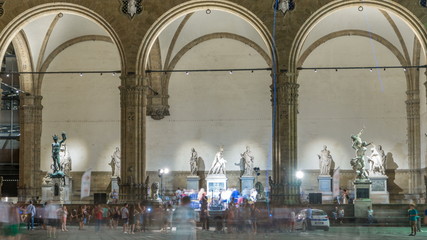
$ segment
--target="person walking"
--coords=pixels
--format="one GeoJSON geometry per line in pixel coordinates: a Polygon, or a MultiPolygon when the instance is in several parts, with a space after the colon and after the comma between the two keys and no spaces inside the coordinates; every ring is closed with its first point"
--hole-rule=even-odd
{"type": "Polygon", "coordinates": [[[415,208],[415,206],[414,204],[410,204],[408,212],[410,225],[411,230],[411,234],[408,235],[411,236],[416,236],[417,229],[416,224],[417,220],[418,212],[415,208]]]}
{"type": "Polygon", "coordinates": [[[339,212],[338,210],[338,215],[339,223],[342,224],[343,224],[343,222],[345,214],[343,207],[340,207],[339,212]]]}

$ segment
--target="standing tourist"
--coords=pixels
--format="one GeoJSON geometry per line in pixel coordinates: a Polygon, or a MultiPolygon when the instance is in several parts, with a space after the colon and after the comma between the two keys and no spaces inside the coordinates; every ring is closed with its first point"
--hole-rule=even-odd
{"type": "Polygon", "coordinates": [[[103,220],[103,210],[99,204],[95,207],[94,211],[94,215],[96,223],[95,227],[95,231],[98,232],[100,231],[103,220]]]}
{"type": "Polygon", "coordinates": [[[121,210],[121,216],[123,224],[123,233],[126,234],[128,233],[127,230],[129,223],[129,214],[128,205],[129,204],[125,203],[121,210]]]}
{"type": "Polygon", "coordinates": [[[30,199],[29,204],[26,209],[26,212],[28,216],[27,226],[27,230],[34,230],[34,218],[36,214],[36,209],[34,205],[32,199],[31,201],[30,199]]]}
{"type": "Polygon", "coordinates": [[[343,224],[343,222],[345,214],[343,207],[340,207],[339,212],[338,210],[338,215],[339,223],[342,224],[343,224]]]}
{"type": "Polygon", "coordinates": [[[50,239],[51,237],[56,238],[56,229],[58,225],[58,217],[59,207],[54,204],[52,204],[49,200],[45,210],[47,220],[47,224],[48,236],[50,239]]]}
{"type": "Polygon", "coordinates": [[[368,223],[371,224],[373,223],[373,213],[374,213],[373,209],[369,206],[368,207],[367,213],[368,215],[368,223]]]}
{"type": "Polygon", "coordinates": [[[61,211],[60,213],[61,227],[61,231],[68,231],[66,226],[67,222],[68,211],[66,206],[63,206],[61,211]]]}
{"type": "Polygon", "coordinates": [[[209,220],[208,203],[208,198],[205,192],[204,192],[201,198],[200,203],[201,207],[200,208],[200,222],[201,220],[202,230],[204,230],[209,231],[209,220]]]}
{"type": "Polygon", "coordinates": [[[414,204],[410,204],[410,209],[408,211],[410,226],[411,230],[411,234],[408,235],[411,236],[415,236],[417,231],[416,227],[416,223],[418,215],[418,211],[415,209],[415,205],[414,204]]]}

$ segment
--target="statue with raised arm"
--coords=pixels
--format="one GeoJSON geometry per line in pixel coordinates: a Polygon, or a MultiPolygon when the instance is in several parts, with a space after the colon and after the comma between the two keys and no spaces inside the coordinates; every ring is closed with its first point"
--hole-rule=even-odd
{"type": "Polygon", "coordinates": [[[356,178],[359,179],[368,179],[368,175],[366,170],[365,167],[365,162],[364,158],[366,150],[367,150],[367,146],[371,145],[371,143],[367,143],[366,141],[362,141],[361,137],[361,133],[362,135],[364,129],[362,129],[359,133],[351,136],[352,142],[352,148],[355,149],[355,155],[356,155],[350,162],[351,165],[356,172],[356,178]]]}
{"type": "Polygon", "coordinates": [[[320,155],[318,154],[319,161],[320,175],[326,175],[330,176],[330,169],[332,161],[332,157],[329,150],[328,150],[326,145],[324,145],[320,155]]]}
{"type": "Polygon", "coordinates": [[[370,175],[373,174],[378,174],[385,175],[384,168],[382,164],[382,157],[374,145],[371,149],[371,154],[368,158],[369,165],[370,167],[369,171],[370,175]]]}
{"type": "Polygon", "coordinates": [[[198,171],[198,154],[193,147],[191,150],[190,167],[190,173],[192,176],[196,176],[198,171]]]}
{"type": "Polygon", "coordinates": [[[223,158],[223,148],[221,147],[219,151],[219,152],[216,153],[214,160],[211,167],[209,171],[209,174],[226,174],[225,165],[227,161],[223,158]]]}
{"type": "Polygon", "coordinates": [[[252,156],[249,146],[247,146],[245,152],[241,153],[241,157],[244,163],[244,171],[243,175],[248,176],[252,176],[254,173],[253,168],[254,156],[252,156]]]}
{"type": "Polygon", "coordinates": [[[53,137],[52,150],[53,168],[53,174],[57,173],[63,170],[61,168],[60,156],[60,152],[62,143],[64,143],[66,139],[66,134],[64,131],[62,134],[62,140],[58,142],[58,136],[55,134],[53,137]]]}

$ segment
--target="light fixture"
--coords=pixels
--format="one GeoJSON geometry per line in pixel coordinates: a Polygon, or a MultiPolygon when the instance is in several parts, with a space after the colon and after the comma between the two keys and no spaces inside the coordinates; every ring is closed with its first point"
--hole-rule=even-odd
{"type": "Polygon", "coordinates": [[[339,69],[335,69],[336,73],[338,70],[339,69]]]}
{"type": "Polygon", "coordinates": [[[229,74],[233,74],[233,71],[229,71],[229,74]]]}
{"type": "Polygon", "coordinates": [[[112,74],[114,77],[116,73],[114,72],[112,74]]]}
{"type": "Polygon", "coordinates": [[[359,10],[360,12],[364,10],[363,6],[359,6],[358,8],[358,12],[359,10]]]}
{"type": "Polygon", "coordinates": [[[187,74],[185,75],[189,75],[189,72],[188,71],[184,72],[187,74]]]}
{"type": "Polygon", "coordinates": [[[297,171],[295,176],[296,176],[297,179],[302,179],[304,177],[304,173],[301,171],[297,171]]]}
{"type": "Polygon", "coordinates": [[[317,69],[314,69],[314,72],[317,72],[317,69]]]}
{"type": "Polygon", "coordinates": [[[384,68],[384,71],[386,71],[386,68],[384,68]]]}
{"type": "Polygon", "coordinates": [[[9,77],[10,75],[11,74],[6,74],[6,77],[9,77]]]}
{"type": "Polygon", "coordinates": [[[406,68],[403,68],[403,71],[406,72],[406,68]]]}
{"type": "Polygon", "coordinates": [[[83,73],[80,73],[80,77],[84,76],[83,75],[83,73]]]}
{"type": "Polygon", "coordinates": [[[209,10],[208,8],[206,11],[206,14],[210,14],[211,12],[210,8],[209,10]]]}
{"type": "Polygon", "coordinates": [[[372,70],[374,69],[370,68],[370,72],[374,71],[372,70]]]}
{"type": "Polygon", "coordinates": [[[101,76],[104,74],[101,72],[100,75],[101,76]]]}

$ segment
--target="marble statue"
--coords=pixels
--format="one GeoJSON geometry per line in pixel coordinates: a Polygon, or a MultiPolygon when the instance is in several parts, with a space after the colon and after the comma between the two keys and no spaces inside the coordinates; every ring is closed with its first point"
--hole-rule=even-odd
{"type": "Polygon", "coordinates": [[[365,166],[365,162],[364,158],[366,150],[367,150],[367,146],[371,145],[371,143],[367,143],[366,141],[362,141],[361,137],[361,133],[362,135],[364,129],[362,129],[359,133],[351,136],[352,142],[352,147],[355,151],[356,158],[352,158],[352,159],[350,163],[353,168],[356,172],[356,179],[362,180],[364,179],[368,179],[367,170],[366,172],[365,166]]]}
{"type": "Polygon", "coordinates": [[[191,150],[190,167],[190,173],[192,176],[196,176],[198,171],[198,154],[193,147],[191,150]]]}
{"type": "Polygon", "coordinates": [[[330,169],[332,161],[332,157],[329,150],[328,151],[326,144],[325,146],[324,144],[323,149],[320,154],[320,155],[318,154],[319,161],[320,175],[325,175],[330,176],[330,169]]]}
{"type": "Polygon", "coordinates": [[[61,168],[62,168],[64,173],[66,176],[70,176],[70,173],[72,169],[72,160],[67,147],[66,143],[63,143],[60,148],[60,152],[61,168]]]}
{"type": "Polygon", "coordinates": [[[378,149],[377,149],[379,154],[381,158],[381,161],[382,173],[383,171],[385,176],[386,163],[387,159],[386,160],[386,155],[382,147],[382,145],[378,145],[378,149]]]}
{"type": "Polygon", "coordinates": [[[151,199],[156,200],[159,198],[159,183],[157,182],[153,182],[151,185],[151,199]]]}
{"type": "Polygon", "coordinates": [[[253,165],[254,160],[254,156],[252,156],[249,146],[247,146],[245,152],[241,153],[241,156],[243,160],[242,162],[244,163],[244,171],[243,175],[247,176],[251,176],[254,174],[253,165]]]}
{"type": "Polygon", "coordinates": [[[53,175],[55,175],[55,173],[60,173],[58,172],[62,171],[60,161],[60,151],[61,145],[65,142],[66,138],[66,135],[63,131],[62,136],[62,140],[58,142],[58,136],[56,135],[53,136],[52,150],[53,168],[53,175]]]}
{"type": "Polygon", "coordinates": [[[384,169],[382,161],[382,157],[374,145],[371,149],[371,154],[368,158],[369,165],[370,167],[369,171],[370,175],[373,174],[378,174],[385,175],[384,169]]]}
{"type": "Polygon", "coordinates": [[[111,155],[111,159],[110,163],[107,163],[111,166],[112,170],[112,176],[115,177],[120,177],[120,167],[121,153],[119,147],[116,147],[116,148],[115,152],[111,155]]]}
{"type": "Polygon", "coordinates": [[[226,172],[225,165],[227,161],[223,158],[223,148],[221,147],[219,151],[219,152],[216,153],[213,163],[209,171],[209,174],[225,174],[226,172]]]}

